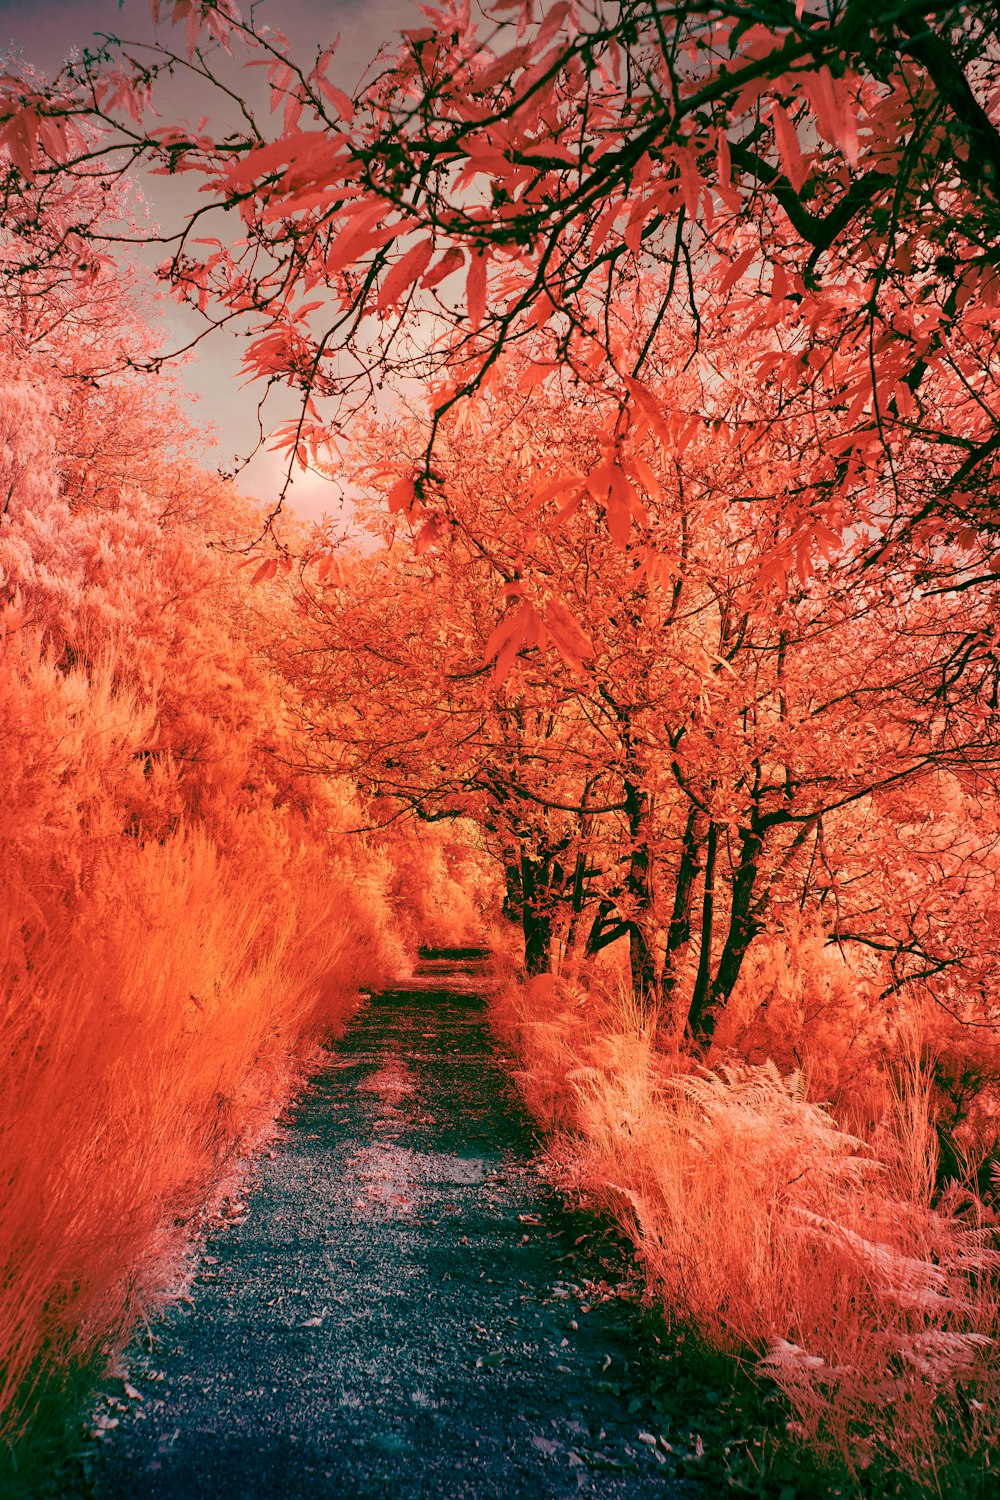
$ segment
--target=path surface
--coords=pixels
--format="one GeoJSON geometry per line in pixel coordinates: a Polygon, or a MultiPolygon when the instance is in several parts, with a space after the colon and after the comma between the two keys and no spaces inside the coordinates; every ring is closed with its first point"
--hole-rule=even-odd
{"type": "Polygon", "coordinates": [[[659,1443],[658,1414],[638,1374],[634,1313],[601,1270],[599,1226],[564,1212],[530,1164],[534,1145],[530,1124],[493,1055],[472,966],[426,963],[412,987],[373,998],[292,1111],[276,1148],[256,1165],[246,1219],[209,1239],[189,1307],[179,1305],[154,1329],[150,1348],[129,1351],[130,1383],[90,1466],[97,1500],[324,1500],[328,1497],[531,1500],[581,1495],[638,1499],[718,1494],[716,1486],[676,1475],[679,1455],[659,1443]]]}

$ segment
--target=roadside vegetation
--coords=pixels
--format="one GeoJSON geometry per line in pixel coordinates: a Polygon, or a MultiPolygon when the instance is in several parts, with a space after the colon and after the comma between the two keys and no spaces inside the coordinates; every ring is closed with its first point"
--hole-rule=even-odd
{"type": "Polygon", "coordinates": [[[15,1443],[41,1402],[102,1364],[182,1272],[189,1224],[282,1105],[323,1038],[339,1031],[364,992],[407,967],[420,941],[462,940],[480,927],[467,893],[475,890],[475,855],[451,829],[417,847],[411,837],[351,832],[369,820],[350,786],[313,777],[296,745],[294,692],[267,660],[289,620],[278,592],[252,588],[233,543],[259,529],[259,516],[228,487],[193,467],[193,440],[162,381],[95,376],[120,355],[124,338],[150,338],[136,311],[137,292],[109,273],[85,288],[50,289],[33,322],[7,314],[0,378],[0,439],[6,502],[0,533],[0,757],[4,786],[0,838],[5,897],[0,915],[0,1247],[0,1433],[15,1443]]]}
{"type": "Polygon", "coordinates": [[[162,0],[160,42],[81,54],[48,84],[26,69],[0,79],[3,209],[0,266],[0,717],[4,1074],[0,1316],[6,1431],[22,1427],[41,1381],[119,1338],[163,1274],[192,1206],[282,1099],[312,1045],[418,948],[489,940],[504,959],[493,1014],[562,1171],[622,1220],[666,1312],[782,1390],[796,1440],[867,1492],[990,1493],[998,1460],[1000,1060],[1000,642],[998,638],[1000,87],[995,5],[713,4],[444,4],[401,35],[349,98],[333,80],[335,48],[297,59],[281,36],[225,0],[162,0]],[[300,403],[272,440],[347,496],[353,524],[297,525],[274,495],[255,508],[197,468],[197,445],[166,384],[149,295],[122,245],[157,242],[160,285],[194,312],[244,333],[247,376],[300,403]],[[122,185],[140,166],[192,181],[202,192],[161,238],[122,185]],[[183,75],[206,107],[199,126],[172,117],[170,87],[183,75]]]}

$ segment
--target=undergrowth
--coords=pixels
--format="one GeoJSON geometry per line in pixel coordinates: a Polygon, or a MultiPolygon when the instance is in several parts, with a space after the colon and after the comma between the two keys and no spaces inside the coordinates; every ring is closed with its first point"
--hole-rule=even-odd
{"type": "Polygon", "coordinates": [[[4,1273],[0,1287],[0,1399],[6,1435],[16,1434],[34,1412],[45,1385],[58,1385],[120,1339],[169,1278],[189,1220],[229,1158],[272,1118],[320,1032],[341,1027],[354,1005],[357,984],[382,978],[386,960],[373,943],[366,966],[359,959],[358,940],[371,937],[344,886],[306,856],[290,863],[277,907],[262,903],[236,863],[219,855],[205,837],[191,832],[157,844],[116,851],[114,871],[93,867],[87,904],[11,961],[21,930],[7,913],[5,985],[0,1013],[0,1086],[6,1104],[0,1124],[0,1243],[4,1248],[4,1273]]]}
{"type": "MultiPolygon", "coordinates": [[[[709,1068],[659,1050],[624,994],[599,984],[549,977],[499,986],[491,1003],[494,1026],[516,1054],[517,1078],[529,1108],[550,1132],[553,1161],[562,1182],[612,1210],[632,1238],[652,1289],[671,1322],[695,1330],[703,1347],[753,1370],[757,1381],[780,1391],[789,1413],[779,1449],[799,1465],[808,1454],[813,1488],[798,1489],[790,1476],[788,1493],[820,1493],[818,1471],[834,1493],[984,1495],[996,1492],[999,1419],[996,1338],[1000,1326],[995,1239],[988,1215],[973,1194],[956,1186],[936,1196],[928,1079],[916,1055],[900,1058],[891,1108],[864,1136],[844,1129],[831,1112],[810,1096],[804,1074],[721,1056],[709,1068]]],[[[770,1493],[785,1460],[775,1448],[770,1457],[745,1455],[738,1482],[752,1493],[770,1493]]]]}

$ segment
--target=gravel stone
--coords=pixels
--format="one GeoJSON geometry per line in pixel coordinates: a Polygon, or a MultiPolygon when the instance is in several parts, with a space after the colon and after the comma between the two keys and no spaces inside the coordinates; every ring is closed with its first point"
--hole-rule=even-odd
{"type": "Polygon", "coordinates": [[[565,1209],[535,1166],[533,1129],[491,1042],[473,962],[427,961],[411,983],[373,998],[286,1116],[278,1142],[256,1159],[240,1211],[210,1235],[187,1303],[176,1304],[127,1352],[128,1389],[97,1418],[88,1492],[99,1500],[314,1500],[352,1496],[364,1500],[536,1500],[583,1496],[637,1499],[719,1495],[719,1486],[680,1474],[656,1438],[658,1415],[636,1374],[642,1334],[631,1292],[604,1253],[602,1225],[565,1209]]]}

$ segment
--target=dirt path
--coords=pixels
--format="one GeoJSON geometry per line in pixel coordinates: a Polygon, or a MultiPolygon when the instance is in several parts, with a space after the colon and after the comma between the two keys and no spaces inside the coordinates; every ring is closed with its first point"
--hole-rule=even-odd
{"type": "Polygon", "coordinates": [[[719,1486],[684,1476],[697,1466],[695,1435],[689,1432],[692,1460],[662,1438],[663,1418],[641,1373],[642,1341],[630,1302],[615,1293],[614,1255],[591,1220],[563,1212],[530,1164],[534,1144],[529,1122],[494,1058],[472,967],[436,962],[409,989],[376,996],[292,1111],[275,1151],[257,1164],[246,1219],[209,1240],[189,1307],[178,1306],[154,1329],[151,1347],[129,1351],[129,1383],[89,1466],[97,1500],[300,1500],[328,1497],[443,1497],[644,1497],[719,1494],[719,1486]]]}

